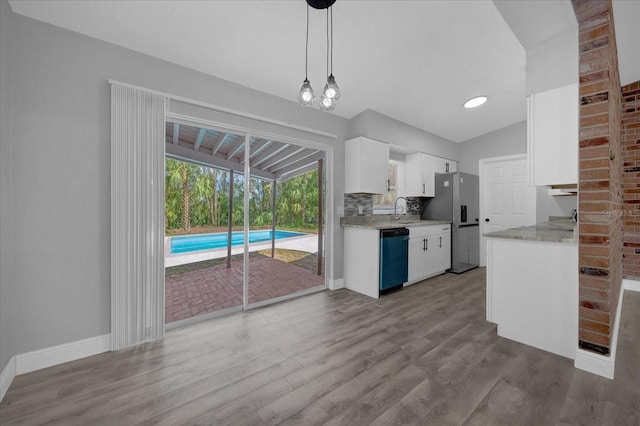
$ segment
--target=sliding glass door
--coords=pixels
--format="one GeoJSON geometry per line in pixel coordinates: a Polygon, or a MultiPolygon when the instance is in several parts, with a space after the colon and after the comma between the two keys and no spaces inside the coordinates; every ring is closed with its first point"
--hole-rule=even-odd
{"type": "Polygon", "coordinates": [[[180,123],[167,123],[166,142],[166,238],[165,249],[166,279],[166,322],[176,325],[242,309],[259,306],[324,288],[324,151],[261,137],[180,123]]]}

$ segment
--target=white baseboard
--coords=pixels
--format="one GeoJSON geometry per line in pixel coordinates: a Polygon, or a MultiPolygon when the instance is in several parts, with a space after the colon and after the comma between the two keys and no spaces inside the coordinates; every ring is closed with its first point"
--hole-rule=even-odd
{"type": "Polygon", "coordinates": [[[9,361],[0,374],[0,403],[10,386],[12,382],[16,375],[16,361],[15,356],[12,356],[9,361]]]}
{"type": "Polygon", "coordinates": [[[574,367],[609,379],[613,379],[615,370],[615,358],[612,352],[612,356],[605,356],[581,349],[577,349],[575,354],[574,367]]]}
{"type": "Polygon", "coordinates": [[[330,280],[329,283],[328,288],[331,290],[336,290],[341,289],[345,287],[344,282],[344,278],[339,278],[341,279],[330,280]]]}
{"type": "Polygon", "coordinates": [[[628,290],[633,291],[640,292],[640,281],[627,279],[623,279],[623,290],[628,290]]]}
{"type": "Polygon", "coordinates": [[[24,374],[33,371],[94,355],[109,351],[111,350],[111,334],[98,336],[43,349],[21,354],[15,356],[16,362],[16,375],[24,374]]]}
{"type": "Polygon", "coordinates": [[[631,280],[623,280],[619,297],[610,348],[611,348],[609,356],[600,355],[590,351],[586,351],[581,349],[577,349],[573,367],[610,379],[614,379],[615,371],[615,364],[617,344],[624,290],[627,289],[627,282],[631,280]]]}

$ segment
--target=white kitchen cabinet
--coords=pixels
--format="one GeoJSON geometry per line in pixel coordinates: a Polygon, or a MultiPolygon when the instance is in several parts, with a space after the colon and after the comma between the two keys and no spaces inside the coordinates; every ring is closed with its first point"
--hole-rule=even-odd
{"type": "Polygon", "coordinates": [[[529,167],[529,184],[539,186],[545,186],[567,184],[576,184],[578,179],[579,112],[579,90],[578,83],[527,96],[527,143],[529,167]]]}
{"type": "Polygon", "coordinates": [[[359,137],[345,141],[345,193],[360,193],[385,194],[387,191],[388,167],[389,163],[389,145],[384,143],[364,137],[359,137]]]}
{"type": "Polygon", "coordinates": [[[377,229],[365,229],[348,227],[344,229],[344,282],[346,288],[371,297],[379,298],[379,261],[380,231],[377,229]]]}
{"type": "Polygon", "coordinates": [[[408,278],[407,285],[417,282],[444,272],[451,267],[451,229],[450,225],[433,225],[421,227],[410,227],[408,271],[408,278]]]}
{"type": "Polygon", "coordinates": [[[489,237],[487,241],[487,262],[486,321],[497,324],[497,335],[573,359],[576,355],[578,340],[578,310],[579,306],[578,277],[578,245],[574,243],[563,243],[489,237]]]}
{"type": "Polygon", "coordinates": [[[433,157],[434,171],[436,173],[452,173],[457,171],[457,165],[456,161],[444,158],[438,157],[433,157]]]}
{"type": "Polygon", "coordinates": [[[434,157],[423,153],[408,154],[405,158],[405,174],[406,196],[419,197],[433,197],[435,194],[435,184],[434,157]]]}

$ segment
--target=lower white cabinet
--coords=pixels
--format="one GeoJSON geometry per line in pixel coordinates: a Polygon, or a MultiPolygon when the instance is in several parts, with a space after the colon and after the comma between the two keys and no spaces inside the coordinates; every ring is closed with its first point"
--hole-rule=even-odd
{"type": "Polygon", "coordinates": [[[578,342],[578,322],[579,306],[578,271],[579,267],[578,244],[535,241],[489,237],[487,241],[486,316],[487,322],[497,323],[497,335],[572,359],[576,357],[578,342]]]}
{"type": "Polygon", "coordinates": [[[431,225],[433,226],[415,227],[410,227],[409,253],[408,266],[408,285],[442,273],[451,268],[451,229],[450,225],[431,225]]]}

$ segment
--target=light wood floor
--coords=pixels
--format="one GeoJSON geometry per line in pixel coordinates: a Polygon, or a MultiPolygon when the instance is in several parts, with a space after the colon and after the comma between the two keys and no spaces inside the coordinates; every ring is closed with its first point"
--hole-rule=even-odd
{"type": "Polygon", "coordinates": [[[168,332],[164,341],[92,357],[16,377],[0,407],[0,424],[120,425],[145,424],[313,425],[318,424],[343,425],[500,425],[638,425],[640,421],[640,293],[625,293],[617,362],[616,380],[612,381],[574,369],[570,360],[498,337],[494,326],[484,321],[485,301],[484,269],[479,269],[460,275],[446,274],[376,300],[345,290],[319,293],[265,308],[216,319],[168,332]]]}

